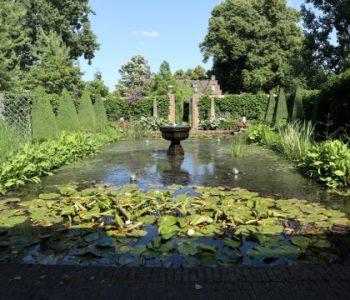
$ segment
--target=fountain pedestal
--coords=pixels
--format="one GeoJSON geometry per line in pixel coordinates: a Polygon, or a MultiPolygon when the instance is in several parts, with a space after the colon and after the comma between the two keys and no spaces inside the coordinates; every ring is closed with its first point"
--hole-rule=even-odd
{"type": "Polygon", "coordinates": [[[189,132],[192,128],[189,126],[161,126],[160,129],[163,138],[167,140],[171,141],[171,145],[169,147],[167,154],[169,156],[184,156],[184,151],[181,145],[180,141],[183,140],[187,139],[189,136],[189,132]]]}

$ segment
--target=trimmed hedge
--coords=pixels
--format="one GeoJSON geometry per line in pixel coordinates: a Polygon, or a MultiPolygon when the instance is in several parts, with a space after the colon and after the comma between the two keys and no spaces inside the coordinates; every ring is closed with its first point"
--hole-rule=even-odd
{"type": "Polygon", "coordinates": [[[61,132],[65,131],[66,132],[75,132],[79,131],[80,127],[80,125],[78,115],[76,111],[73,99],[69,93],[67,89],[64,89],[62,93],[61,99],[58,107],[56,120],[57,120],[58,131],[61,132]]]}
{"type": "MultiPolygon", "coordinates": [[[[264,94],[253,94],[245,93],[247,94],[235,95],[225,95],[224,98],[215,98],[216,114],[230,113],[232,118],[239,118],[245,116],[251,120],[263,120],[268,102],[268,95],[264,94]]],[[[202,96],[200,100],[199,105],[199,111],[200,119],[203,120],[208,119],[210,111],[210,97],[206,96],[202,96]]]]}
{"type": "MultiPolygon", "coordinates": [[[[105,102],[105,106],[107,114],[108,119],[111,121],[115,121],[121,118],[130,119],[139,119],[143,116],[144,117],[148,117],[153,116],[153,98],[144,98],[138,101],[133,105],[129,105],[127,99],[112,97],[114,96],[110,96],[105,102]]],[[[158,117],[161,118],[167,119],[169,114],[169,100],[168,96],[157,96],[158,117]]]]}

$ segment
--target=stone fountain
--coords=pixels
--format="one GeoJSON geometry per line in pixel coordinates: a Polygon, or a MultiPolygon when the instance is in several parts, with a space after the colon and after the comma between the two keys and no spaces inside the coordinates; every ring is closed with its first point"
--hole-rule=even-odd
{"type": "Polygon", "coordinates": [[[172,125],[170,126],[161,126],[160,129],[163,138],[167,140],[171,141],[171,143],[168,149],[167,155],[170,156],[184,156],[184,151],[181,145],[180,141],[187,139],[189,137],[189,133],[192,127],[188,126],[172,125]]]}

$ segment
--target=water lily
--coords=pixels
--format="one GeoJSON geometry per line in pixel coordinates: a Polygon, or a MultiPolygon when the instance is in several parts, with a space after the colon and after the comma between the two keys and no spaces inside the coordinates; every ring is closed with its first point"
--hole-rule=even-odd
{"type": "Polygon", "coordinates": [[[195,232],[195,230],[191,229],[189,229],[187,233],[188,236],[194,236],[195,232]]]}

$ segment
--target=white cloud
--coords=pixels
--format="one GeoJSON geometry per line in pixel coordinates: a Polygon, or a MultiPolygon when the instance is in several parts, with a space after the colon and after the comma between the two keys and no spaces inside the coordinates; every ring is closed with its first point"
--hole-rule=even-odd
{"type": "Polygon", "coordinates": [[[132,34],[135,35],[139,35],[145,37],[149,37],[153,38],[155,37],[159,37],[160,34],[158,32],[152,31],[154,32],[142,30],[140,31],[132,31],[132,34]]]}

